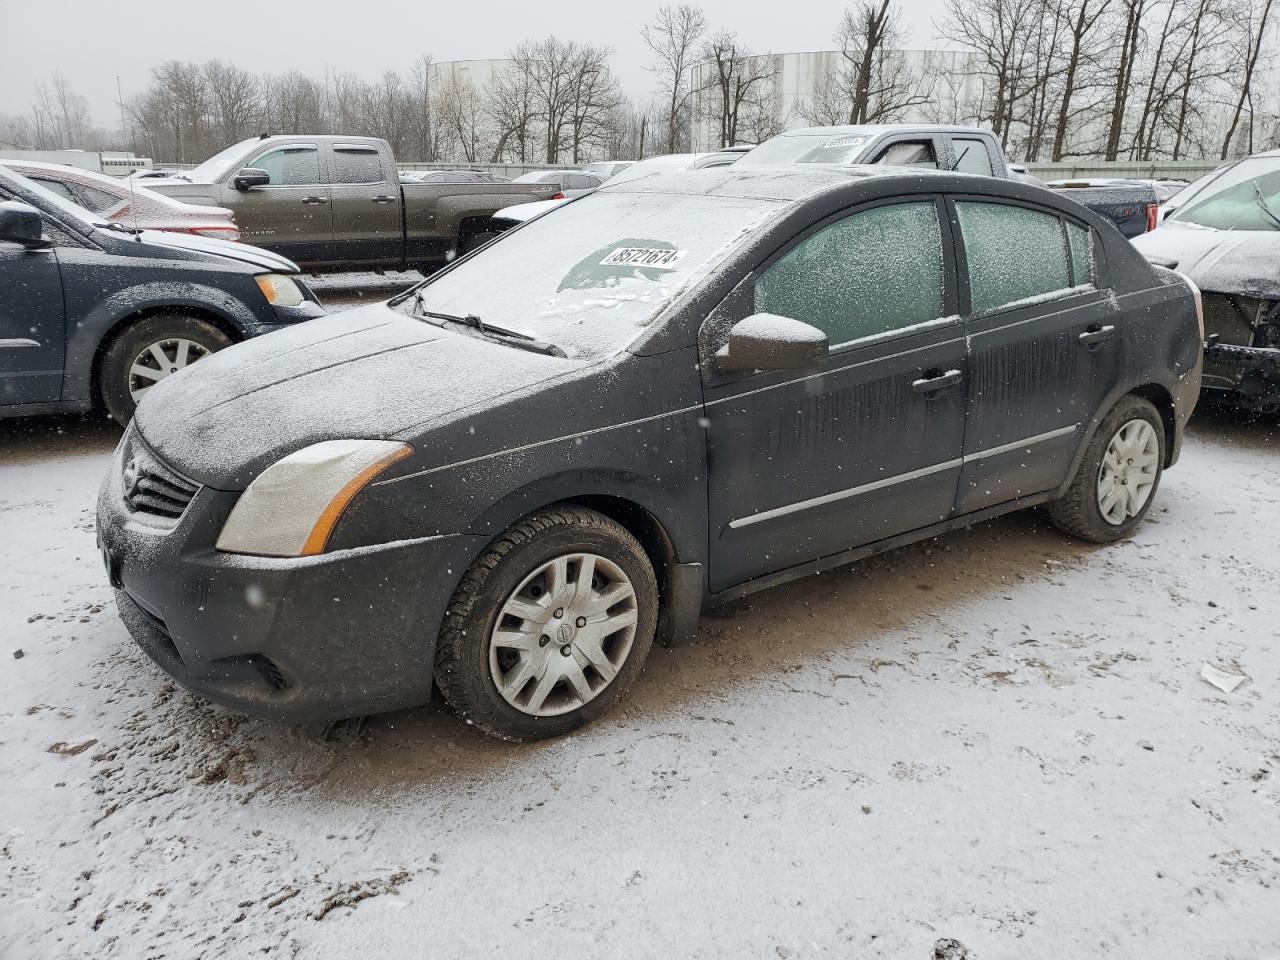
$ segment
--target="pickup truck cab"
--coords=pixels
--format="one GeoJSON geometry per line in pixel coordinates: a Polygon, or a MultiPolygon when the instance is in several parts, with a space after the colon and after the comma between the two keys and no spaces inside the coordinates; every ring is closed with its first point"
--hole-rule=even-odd
{"type": "Polygon", "coordinates": [[[406,269],[431,270],[491,238],[489,217],[497,210],[519,202],[546,199],[558,192],[556,184],[481,182],[401,182],[389,144],[377,138],[336,136],[267,136],[235,143],[185,174],[148,182],[149,188],[184,202],[228,207],[234,211],[243,239],[289,258],[307,271],[406,269]]]}
{"type": "MultiPolygon", "coordinates": [[[[786,131],[746,153],[738,163],[745,166],[794,163],[869,164],[926,168],[1025,181],[1031,179],[1024,166],[1010,165],[995,134],[977,127],[937,125],[884,124],[874,125],[815,127],[786,131]]],[[[1133,237],[1154,229],[1158,222],[1159,199],[1150,184],[1126,180],[1108,184],[1067,185],[1071,199],[1112,221],[1125,237],[1133,237]]]]}

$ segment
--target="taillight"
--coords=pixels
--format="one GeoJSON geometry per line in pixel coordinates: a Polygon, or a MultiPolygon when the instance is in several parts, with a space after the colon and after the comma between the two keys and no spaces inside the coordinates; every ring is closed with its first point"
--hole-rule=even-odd
{"type": "Polygon", "coordinates": [[[561,200],[565,199],[565,195],[561,191],[547,198],[547,199],[552,200],[561,200]]]}
{"type": "Polygon", "coordinates": [[[1201,341],[1204,342],[1205,334],[1204,311],[1201,291],[1198,286],[1184,273],[1179,272],[1178,275],[1186,284],[1193,295],[1196,313],[1200,334],[1201,341]]]}
{"type": "Polygon", "coordinates": [[[1150,232],[1156,229],[1159,223],[1159,204],[1148,204],[1146,207],[1146,231],[1150,232]]]}

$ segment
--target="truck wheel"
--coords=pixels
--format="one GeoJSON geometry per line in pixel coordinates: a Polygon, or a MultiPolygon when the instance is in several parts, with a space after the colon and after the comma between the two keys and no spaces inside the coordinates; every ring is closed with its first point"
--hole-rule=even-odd
{"type": "Polygon", "coordinates": [[[605,712],[638,675],[655,636],[659,595],[652,565],[638,541],[619,524],[593,510],[567,506],[538,511],[507,530],[469,567],[449,605],[436,651],[435,676],[443,695],[463,719],[489,734],[514,742],[561,735],[605,712]]]}
{"type": "Polygon", "coordinates": [[[154,384],[206,356],[232,344],[230,338],[211,323],[196,317],[175,313],[163,313],[149,316],[132,323],[117,336],[102,356],[98,371],[99,393],[109,414],[122,425],[127,424],[141,398],[154,384]]]}
{"type": "Polygon", "coordinates": [[[458,248],[459,256],[468,253],[487,243],[491,240],[501,235],[502,231],[485,228],[476,228],[462,233],[459,239],[458,248]]]}
{"type": "Polygon", "coordinates": [[[1096,543],[1111,543],[1128,536],[1142,520],[1150,508],[1159,484],[1165,460],[1165,440],[1163,423],[1155,407],[1143,398],[1131,395],[1121,399],[1100,424],[1086,451],[1076,475],[1065,496],[1047,506],[1050,518],[1059,529],[1073,536],[1096,543]]]}

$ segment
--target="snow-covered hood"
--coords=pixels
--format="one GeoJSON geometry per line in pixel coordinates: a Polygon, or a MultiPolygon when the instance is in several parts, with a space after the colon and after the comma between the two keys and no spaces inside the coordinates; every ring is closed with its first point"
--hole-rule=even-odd
{"type": "Polygon", "coordinates": [[[1177,270],[1186,275],[1202,290],[1238,294],[1265,299],[1280,299],[1280,231],[1226,231],[1180,224],[1175,221],[1166,223],[1154,231],[1133,238],[1132,243],[1146,258],[1177,261],[1177,270]]]}
{"type": "Polygon", "coordinates": [[[311,321],[225,349],[164,380],[147,392],[134,418],[145,441],[182,474],[217,489],[240,490],[278,458],[321,440],[348,438],[399,438],[420,447],[433,430],[479,405],[572,371],[583,364],[520,350],[428,324],[380,304],[311,321]]]}
{"type": "Polygon", "coordinates": [[[143,242],[156,246],[167,247],[214,255],[250,264],[276,273],[299,273],[299,267],[288,259],[261,248],[242,243],[188,234],[144,230],[141,235],[143,242]]]}

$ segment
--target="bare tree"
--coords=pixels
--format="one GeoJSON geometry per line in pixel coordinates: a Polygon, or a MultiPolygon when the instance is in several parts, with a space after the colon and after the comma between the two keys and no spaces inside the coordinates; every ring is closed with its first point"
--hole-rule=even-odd
{"type": "Polygon", "coordinates": [[[701,59],[709,64],[713,73],[706,101],[709,118],[719,122],[719,146],[732,146],[739,142],[739,122],[750,114],[769,109],[772,82],[778,70],[773,55],[754,55],[740,43],[735,33],[721,29],[710,37],[701,47],[701,59]]]}
{"type": "MultiPolygon", "coordinates": [[[[1275,0],[1261,0],[1260,8],[1250,0],[1239,18],[1243,31],[1244,44],[1237,47],[1239,60],[1242,64],[1239,82],[1239,90],[1228,129],[1223,139],[1220,154],[1220,159],[1227,159],[1246,102],[1251,103],[1253,85],[1258,62],[1267,34],[1268,22],[1275,0]]],[[[1251,108],[1250,134],[1252,132],[1252,112],[1251,108]]],[[[1251,141],[1246,149],[1253,150],[1251,141]]]]}
{"type": "Polygon", "coordinates": [[[215,59],[203,65],[204,79],[208,87],[212,125],[223,143],[232,143],[249,135],[251,126],[259,114],[261,105],[257,81],[250,74],[238,67],[215,59]]]}
{"type": "Polygon", "coordinates": [[[651,69],[658,74],[666,108],[666,151],[678,152],[679,132],[687,128],[687,105],[693,91],[687,77],[694,62],[699,42],[707,29],[707,20],[698,8],[683,4],[677,7],[665,6],[660,7],[653,21],[641,29],[641,38],[654,55],[655,61],[651,69]]]}

